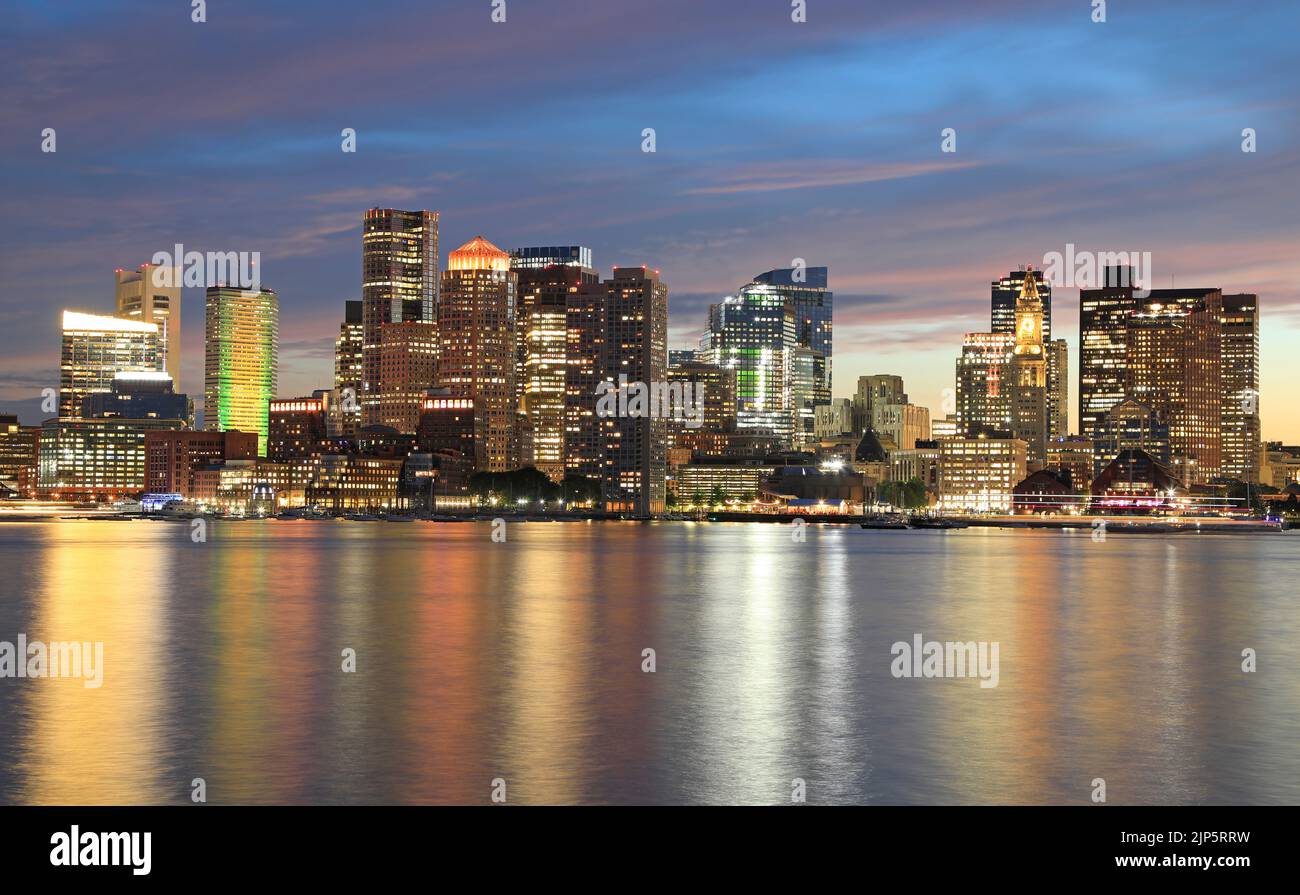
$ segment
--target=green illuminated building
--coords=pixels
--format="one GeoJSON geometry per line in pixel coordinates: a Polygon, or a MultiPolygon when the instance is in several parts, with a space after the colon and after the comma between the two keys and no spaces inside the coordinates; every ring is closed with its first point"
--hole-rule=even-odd
{"type": "Polygon", "coordinates": [[[256,432],[259,439],[259,455],[266,456],[269,401],[277,394],[278,300],[275,292],[269,289],[249,290],[226,286],[208,287],[206,298],[206,328],[204,426],[206,430],[256,432]]]}

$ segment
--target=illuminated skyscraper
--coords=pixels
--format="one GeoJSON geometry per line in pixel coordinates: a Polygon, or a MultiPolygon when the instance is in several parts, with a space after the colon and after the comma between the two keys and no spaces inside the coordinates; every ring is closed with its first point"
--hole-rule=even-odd
{"type": "Polygon", "coordinates": [[[497,472],[514,469],[517,461],[514,419],[517,407],[516,390],[516,276],[510,269],[510,256],[480,235],[448,255],[448,269],[443,272],[438,317],[439,349],[437,384],[451,391],[452,396],[474,399],[476,412],[475,462],[477,470],[497,472]]]}
{"type": "Polygon", "coordinates": [[[1253,294],[1230,294],[1223,297],[1222,356],[1222,405],[1223,475],[1253,483],[1261,480],[1261,426],[1259,400],[1259,376],[1260,364],[1258,296],[1253,294]]]}
{"type": "Polygon", "coordinates": [[[364,378],[364,346],[362,301],[345,301],[345,318],[340,327],[340,331],[335,343],[335,367],[334,386],[336,394],[332,409],[331,435],[353,435],[361,426],[361,397],[364,378]]]}
{"type": "Polygon", "coordinates": [[[1056,339],[1046,344],[1048,381],[1047,391],[1048,405],[1048,431],[1049,439],[1063,438],[1070,434],[1069,411],[1069,359],[1068,342],[1064,339],[1056,339]]]}
{"type": "Polygon", "coordinates": [[[158,326],[159,349],[164,359],[163,368],[171,377],[175,389],[180,392],[181,352],[181,324],[182,290],[180,286],[159,286],[154,281],[153,272],[158,269],[155,265],[146,264],[134,271],[118,269],[116,273],[116,316],[136,321],[153,323],[158,326]]]}
{"type": "Polygon", "coordinates": [[[1175,474],[1187,485],[1210,482],[1222,472],[1222,404],[1223,400],[1222,353],[1223,298],[1219,289],[1168,290],[1154,290],[1128,321],[1126,351],[1126,395],[1148,405],[1164,417],[1169,423],[1171,458],[1175,474]]]}
{"type": "MultiPolygon", "coordinates": [[[[622,375],[631,383],[667,383],[667,347],[668,285],[662,282],[657,270],[615,267],[611,281],[607,280],[605,378],[616,383],[622,375]]],[[[663,513],[666,497],[667,443],[667,422],[664,418],[619,416],[609,422],[605,472],[607,506],[639,516],[663,513]]]]}
{"type": "Polygon", "coordinates": [[[737,385],[737,423],[739,431],[774,435],[787,444],[793,438],[794,410],[790,386],[790,367],[796,340],[795,314],[782,295],[763,289],[750,289],[710,307],[711,358],[718,364],[735,370],[737,385]]]}
{"type": "Polygon", "coordinates": [[[436,381],[439,338],[436,324],[411,321],[384,324],[381,328],[378,404],[378,424],[393,428],[402,433],[413,434],[417,431],[424,398],[436,381]]]}
{"type": "Polygon", "coordinates": [[[206,310],[204,428],[213,431],[237,430],[257,433],[259,437],[259,455],[265,456],[267,447],[269,402],[275,396],[278,370],[278,297],[271,289],[247,290],[226,286],[217,286],[206,289],[206,310]]]}
{"type": "MultiPolygon", "coordinates": [[[[1010,271],[1010,273],[991,283],[991,332],[1014,335],[1016,328],[1016,308],[1029,270],[1010,271]]],[[[1045,278],[1043,270],[1031,270],[1043,311],[1042,337],[1045,344],[1051,340],[1052,324],[1051,283],[1045,278]]]]}
{"type": "Polygon", "coordinates": [[[962,352],[956,366],[956,414],[959,434],[972,435],[984,430],[1010,431],[1011,424],[1008,375],[1015,344],[1015,335],[987,333],[967,333],[964,338],[962,352]]]}
{"type": "Polygon", "coordinates": [[[1045,461],[1049,425],[1047,391],[1048,380],[1047,359],[1043,334],[1043,305],[1037,291],[1036,277],[1026,276],[1022,280],[1022,292],[1016,306],[1015,340],[1008,372],[1008,398],[1012,436],[1026,442],[1028,463],[1041,466],[1045,461]]]}
{"type": "Polygon", "coordinates": [[[568,317],[570,305],[582,287],[599,283],[599,275],[591,266],[591,250],[581,246],[520,248],[511,253],[512,268],[518,277],[516,356],[516,382],[518,407],[531,434],[528,451],[520,459],[521,464],[534,466],[555,480],[564,477],[566,460],[566,386],[569,351],[568,317]]]}
{"type": "Polygon", "coordinates": [[[1138,309],[1139,301],[1135,296],[1135,276],[1131,270],[1110,267],[1103,270],[1103,288],[1080,290],[1079,428],[1082,435],[1095,439],[1106,414],[1125,398],[1128,323],[1131,315],[1138,309]]]}
{"type": "Polygon", "coordinates": [[[62,322],[62,342],[59,417],[81,417],[83,401],[88,395],[111,392],[117,372],[159,371],[161,360],[158,326],[151,322],[135,321],[117,317],[93,315],[64,310],[62,322]]]}
{"type": "Polygon", "coordinates": [[[384,324],[408,321],[424,323],[436,323],[439,288],[438,212],[373,208],[367,211],[363,219],[362,287],[363,345],[363,368],[362,416],[366,425],[379,423],[378,392],[381,329],[384,324]]]}

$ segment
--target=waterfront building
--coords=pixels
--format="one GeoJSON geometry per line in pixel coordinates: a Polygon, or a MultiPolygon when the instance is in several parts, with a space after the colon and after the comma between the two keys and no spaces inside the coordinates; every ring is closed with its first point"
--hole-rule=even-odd
{"type": "Polygon", "coordinates": [[[980,434],[976,436],[961,436],[945,438],[939,441],[940,455],[940,507],[947,512],[1005,513],[1011,510],[1015,485],[1027,477],[1028,445],[1021,439],[980,434]]]}
{"type": "Polygon", "coordinates": [[[1097,453],[1095,444],[1092,440],[1082,436],[1054,437],[1047,445],[1046,469],[1062,473],[1068,476],[1071,487],[1080,492],[1086,492],[1097,472],[1097,453]]]}
{"type": "Polygon", "coordinates": [[[23,426],[16,415],[0,415],[0,486],[20,497],[31,498],[36,496],[39,470],[38,459],[41,427],[37,426],[23,426]]]}
{"type": "MultiPolygon", "coordinates": [[[[145,492],[157,494],[178,494],[187,499],[194,499],[199,493],[195,483],[195,475],[205,469],[216,468],[235,460],[256,460],[258,450],[258,437],[256,433],[179,430],[181,431],[150,431],[145,433],[145,492]]],[[[210,495],[215,497],[215,487],[210,495]]]]}

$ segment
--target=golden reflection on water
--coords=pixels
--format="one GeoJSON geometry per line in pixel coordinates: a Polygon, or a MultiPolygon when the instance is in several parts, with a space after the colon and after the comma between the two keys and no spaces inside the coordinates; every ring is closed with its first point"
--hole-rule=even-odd
{"type": "Polygon", "coordinates": [[[162,731],[168,712],[166,641],[169,578],[174,572],[170,556],[157,556],[148,543],[117,527],[69,524],[47,526],[41,555],[43,585],[34,596],[29,640],[103,643],[102,686],[88,689],[82,679],[52,679],[24,681],[30,701],[26,751],[22,759],[27,802],[39,804],[128,804],[164,801],[170,794],[161,774],[161,759],[165,752],[162,731]]]}
{"type": "Polygon", "coordinates": [[[205,545],[176,523],[39,523],[0,529],[0,554],[30,556],[34,586],[0,585],[0,639],[104,641],[104,685],[90,690],[76,680],[0,681],[0,703],[13,717],[0,736],[0,801],[65,804],[188,802],[192,778],[205,779],[209,801],[225,803],[487,803],[494,778],[505,779],[510,803],[659,802],[788,803],[794,778],[807,780],[809,802],[1087,803],[1094,777],[1106,778],[1110,802],[1296,801],[1300,768],[1293,745],[1300,728],[1300,625],[1279,584],[1295,566],[1294,538],[1091,538],[1088,533],[990,531],[895,533],[813,527],[799,544],[784,525],[513,524],[506,544],[491,543],[487,526],[313,522],[215,524],[205,545]],[[895,680],[889,675],[890,645],[918,633],[927,639],[1000,642],[1000,686],[982,690],[976,680],[895,680]],[[1240,649],[1250,646],[1262,655],[1259,675],[1240,673],[1240,649]],[[344,649],[356,650],[356,673],[341,670],[344,649]],[[656,672],[641,671],[646,648],[656,650],[656,672]]]}

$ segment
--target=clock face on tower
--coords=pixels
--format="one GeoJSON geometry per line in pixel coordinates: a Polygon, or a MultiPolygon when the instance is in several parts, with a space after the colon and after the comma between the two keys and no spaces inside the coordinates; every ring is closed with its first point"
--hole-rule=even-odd
{"type": "Polygon", "coordinates": [[[1031,316],[1022,317],[1019,328],[1020,335],[1027,338],[1033,336],[1035,329],[1035,319],[1031,316]]]}

